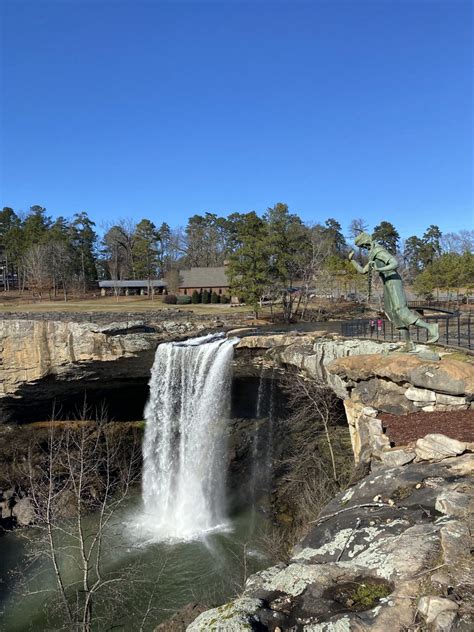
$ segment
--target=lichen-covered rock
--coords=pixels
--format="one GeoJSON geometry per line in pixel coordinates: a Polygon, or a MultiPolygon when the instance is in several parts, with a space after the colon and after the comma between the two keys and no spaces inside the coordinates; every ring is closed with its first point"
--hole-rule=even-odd
{"type": "Polygon", "coordinates": [[[425,436],[425,437],[417,440],[415,450],[417,459],[438,461],[461,454],[465,451],[466,447],[465,443],[437,433],[433,433],[425,436]]]}
{"type": "Polygon", "coordinates": [[[379,457],[383,465],[387,467],[395,467],[402,466],[413,461],[416,455],[414,451],[402,448],[398,448],[396,449],[392,449],[385,452],[380,453],[379,457]]]}
{"type": "MultiPolygon", "coordinates": [[[[467,567],[472,563],[467,555],[470,513],[466,499],[472,496],[474,484],[469,475],[474,462],[474,454],[465,454],[439,463],[413,462],[401,467],[379,468],[350,489],[340,493],[326,506],[308,534],[296,548],[288,565],[281,564],[259,572],[248,579],[244,593],[245,598],[259,600],[260,605],[247,611],[242,626],[252,623],[255,629],[303,630],[309,632],[401,632],[411,627],[417,615],[417,602],[413,597],[432,584],[429,576],[439,573],[440,561],[451,585],[464,586],[468,581],[467,567]],[[357,598],[362,590],[363,599],[357,598]]],[[[455,601],[430,598],[420,602],[420,611],[435,631],[448,632],[460,611],[469,613],[473,602],[464,603],[459,591],[455,601]]],[[[209,628],[223,631],[251,629],[228,627],[216,608],[211,611],[213,618],[200,620],[223,627],[209,628]]],[[[465,614],[466,625],[472,626],[472,616],[465,614]]]]}
{"type": "Polygon", "coordinates": [[[432,624],[440,614],[447,611],[451,612],[455,612],[458,610],[458,606],[454,601],[437,596],[429,595],[421,597],[418,603],[418,609],[425,619],[428,624],[432,624]]]}
{"type": "Polygon", "coordinates": [[[260,600],[244,597],[214,609],[205,612],[196,618],[187,628],[187,632],[250,632],[253,630],[252,623],[255,619],[255,613],[262,604],[260,600]]]}

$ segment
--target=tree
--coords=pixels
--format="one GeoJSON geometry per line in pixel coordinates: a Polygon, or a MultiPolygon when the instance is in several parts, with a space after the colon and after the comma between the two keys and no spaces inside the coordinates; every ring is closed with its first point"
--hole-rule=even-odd
{"type": "Polygon", "coordinates": [[[188,221],[185,231],[185,244],[186,254],[184,264],[189,267],[198,266],[208,267],[211,266],[219,266],[223,264],[229,252],[229,224],[228,219],[207,212],[203,215],[193,215],[188,221]]]}
{"type": "Polygon", "coordinates": [[[51,260],[51,250],[50,245],[38,243],[31,246],[25,254],[24,262],[26,277],[29,289],[34,293],[36,292],[41,301],[45,292],[49,292],[53,288],[51,260]]]}
{"type": "Polygon", "coordinates": [[[2,268],[3,287],[7,292],[10,288],[10,279],[14,280],[15,272],[18,278],[21,259],[23,252],[24,237],[21,225],[21,221],[12,208],[8,207],[4,207],[0,213],[0,264],[2,268]]]}
{"type": "MultiPolygon", "coordinates": [[[[357,236],[362,232],[368,232],[368,225],[366,221],[361,218],[354,219],[350,222],[349,229],[349,236],[353,242],[357,236]]],[[[362,262],[362,249],[358,246],[358,253],[359,261],[362,262]]]]}
{"type": "Polygon", "coordinates": [[[395,255],[397,253],[400,236],[393,224],[387,221],[383,221],[374,228],[373,239],[381,244],[391,253],[395,255]]]}
{"type": "Polygon", "coordinates": [[[270,287],[270,254],[267,224],[253,212],[245,214],[232,214],[232,230],[234,249],[229,258],[228,274],[230,281],[231,293],[241,298],[254,309],[257,318],[261,300],[270,287]]]}
{"type": "Polygon", "coordinates": [[[268,209],[264,217],[268,224],[268,248],[270,252],[270,266],[269,273],[272,284],[272,294],[280,296],[283,304],[283,316],[285,321],[290,322],[294,313],[295,307],[300,304],[301,294],[301,288],[295,288],[296,281],[300,279],[303,272],[309,264],[312,254],[312,248],[309,231],[298,216],[290,213],[286,204],[279,203],[268,209]]]}
{"type": "Polygon", "coordinates": [[[27,248],[33,245],[44,242],[48,231],[51,227],[52,222],[51,217],[46,215],[46,209],[38,205],[35,205],[30,208],[30,212],[24,221],[23,225],[25,237],[26,245],[27,248]]]}
{"type": "MultiPolygon", "coordinates": [[[[131,485],[138,481],[140,470],[140,442],[135,432],[132,445],[124,445],[123,433],[118,437],[104,421],[92,422],[82,420],[76,424],[69,424],[65,427],[57,427],[51,422],[46,441],[42,438],[40,444],[31,446],[30,457],[23,466],[29,481],[29,491],[35,518],[35,536],[43,543],[31,550],[32,561],[39,572],[52,573],[55,584],[44,581],[44,589],[47,611],[53,625],[59,624],[61,629],[89,632],[93,629],[105,629],[98,610],[105,606],[119,617],[120,587],[126,583],[122,574],[105,568],[104,557],[108,547],[111,521],[126,499],[131,485]],[[73,575],[67,573],[71,563],[64,564],[65,559],[70,560],[78,571],[73,575]],[[92,523],[89,516],[93,512],[95,519],[92,523]]],[[[22,535],[27,539],[30,533],[26,532],[22,535]]]]}
{"type": "Polygon", "coordinates": [[[367,222],[361,218],[351,220],[349,227],[349,237],[353,240],[362,232],[367,232],[368,228],[367,222]]]}
{"type": "Polygon", "coordinates": [[[330,218],[326,220],[323,230],[327,238],[331,248],[332,253],[342,257],[345,253],[347,247],[340,223],[333,218],[330,218]]]}
{"type": "Polygon", "coordinates": [[[84,292],[86,291],[87,283],[96,280],[98,276],[97,271],[95,251],[97,238],[94,228],[96,224],[90,219],[85,211],[75,214],[71,227],[71,241],[76,255],[80,281],[84,292]]]}
{"type": "Polygon", "coordinates": [[[426,261],[426,265],[432,263],[436,257],[439,257],[441,253],[441,247],[440,242],[442,234],[438,226],[434,225],[430,225],[423,235],[423,241],[427,247],[427,251],[429,259],[426,261]]]}
{"type": "Polygon", "coordinates": [[[148,281],[148,293],[149,297],[153,297],[154,291],[151,287],[151,280],[156,278],[159,264],[160,246],[160,236],[154,224],[149,219],[143,219],[137,224],[134,237],[133,246],[133,256],[135,263],[135,272],[138,277],[148,281]]]}

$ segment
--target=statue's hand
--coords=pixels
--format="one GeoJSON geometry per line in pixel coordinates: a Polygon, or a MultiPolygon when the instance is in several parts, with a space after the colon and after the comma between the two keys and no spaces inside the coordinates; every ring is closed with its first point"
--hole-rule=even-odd
{"type": "Polygon", "coordinates": [[[355,254],[353,250],[352,249],[348,255],[348,259],[351,261],[354,255],[355,254]]]}

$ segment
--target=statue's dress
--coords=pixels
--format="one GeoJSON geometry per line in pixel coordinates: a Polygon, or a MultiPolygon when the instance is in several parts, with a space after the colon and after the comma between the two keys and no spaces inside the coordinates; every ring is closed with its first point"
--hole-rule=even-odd
{"type": "MultiPolygon", "coordinates": [[[[402,280],[396,269],[388,272],[379,272],[379,275],[382,280],[384,289],[384,310],[387,316],[396,328],[406,328],[415,323],[421,316],[408,308],[405,293],[404,293],[402,280]]],[[[375,269],[388,265],[397,260],[383,247],[375,242],[369,252],[369,261],[373,261],[375,269]]]]}

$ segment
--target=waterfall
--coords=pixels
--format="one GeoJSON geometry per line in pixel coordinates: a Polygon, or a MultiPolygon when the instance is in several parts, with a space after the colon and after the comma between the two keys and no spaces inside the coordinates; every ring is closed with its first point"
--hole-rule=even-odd
{"type": "Polygon", "coordinates": [[[275,370],[273,369],[269,380],[265,366],[261,366],[255,413],[254,432],[252,447],[250,483],[250,491],[251,501],[254,506],[259,496],[263,493],[268,493],[270,489],[273,475],[273,450],[275,414],[275,370]],[[261,422],[266,416],[266,423],[261,422]]]}
{"type": "Polygon", "coordinates": [[[209,531],[225,526],[226,521],[225,504],[226,450],[226,425],[230,404],[231,362],[233,355],[233,348],[238,339],[227,340],[221,335],[192,339],[182,343],[165,343],[158,346],[151,375],[149,400],[145,409],[146,427],[143,448],[144,467],[142,493],[144,507],[143,526],[154,533],[156,539],[170,539],[187,540],[196,538],[209,531]]]}

